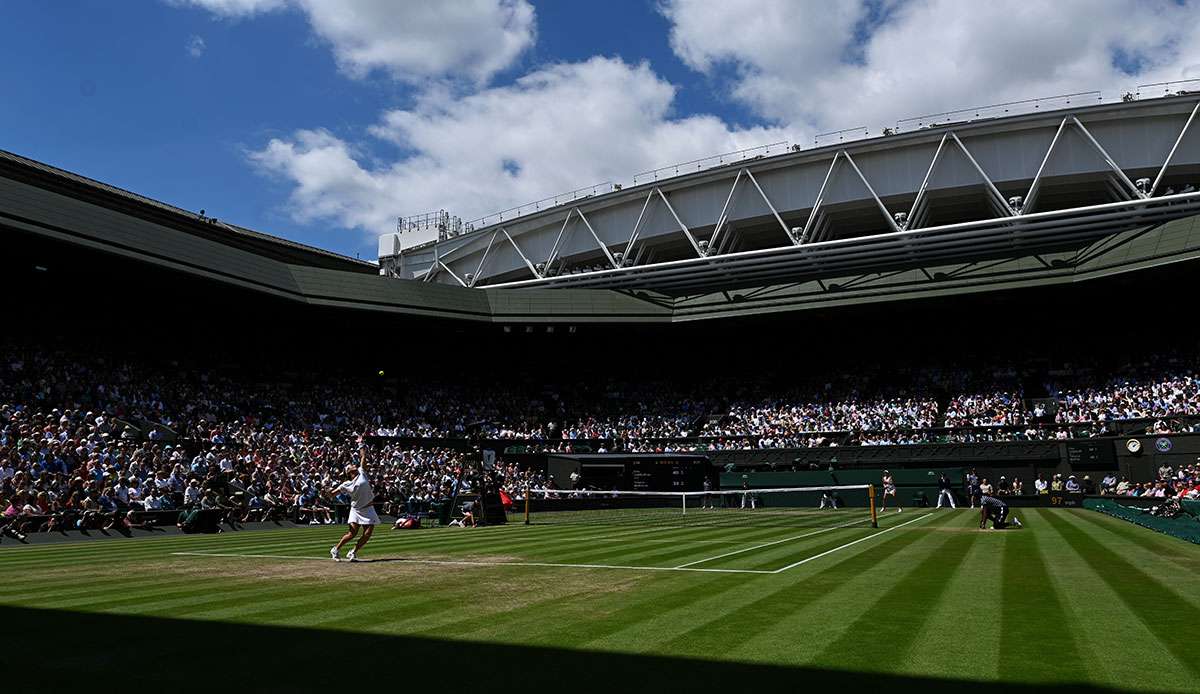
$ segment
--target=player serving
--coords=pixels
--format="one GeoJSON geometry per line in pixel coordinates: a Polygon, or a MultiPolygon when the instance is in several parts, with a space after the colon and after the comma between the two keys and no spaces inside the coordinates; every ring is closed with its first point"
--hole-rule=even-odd
{"type": "Polygon", "coordinates": [[[348,521],[349,525],[348,530],[330,552],[332,559],[336,562],[341,560],[340,549],[356,536],[361,525],[363,533],[346,557],[352,562],[357,561],[357,554],[370,539],[374,528],[379,522],[378,514],[373,507],[374,495],[371,484],[366,474],[366,448],[364,444],[360,449],[360,463],[357,467],[353,464],[346,465],[346,474],[351,478],[331,491],[335,494],[345,492],[350,496],[351,502],[348,521]]]}

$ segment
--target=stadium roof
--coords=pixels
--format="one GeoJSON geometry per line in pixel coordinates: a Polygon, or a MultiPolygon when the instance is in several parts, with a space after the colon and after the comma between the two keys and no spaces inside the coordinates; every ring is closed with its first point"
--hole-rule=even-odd
{"type": "Polygon", "coordinates": [[[0,149],[0,175],[112,210],[171,227],[183,232],[247,250],[285,262],[373,274],[378,272],[375,264],[210,218],[202,217],[198,214],[0,149]]]}
{"type": "MultiPolygon", "coordinates": [[[[157,279],[185,276],[304,304],[394,315],[499,324],[634,323],[670,323],[959,295],[1025,287],[1065,285],[1200,259],[1200,215],[1129,227],[1069,248],[1015,252],[966,262],[915,257],[907,268],[847,270],[815,278],[765,278],[756,286],[705,289],[672,295],[645,289],[524,287],[475,288],[383,277],[375,265],[246,229],[205,220],[195,214],[7,152],[0,152],[0,231],[7,263],[14,258],[75,259],[73,267],[90,266],[136,273],[137,264],[155,266],[157,279]]],[[[156,286],[147,280],[137,291],[156,286]]]]}

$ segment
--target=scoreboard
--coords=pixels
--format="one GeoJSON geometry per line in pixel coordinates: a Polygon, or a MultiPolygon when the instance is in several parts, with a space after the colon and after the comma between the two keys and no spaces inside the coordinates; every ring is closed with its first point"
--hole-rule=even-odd
{"type": "Polygon", "coordinates": [[[572,488],[571,477],[572,472],[578,473],[585,488],[605,490],[678,492],[703,490],[704,480],[711,475],[711,464],[707,457],[702,455],[645,453],[641,454],[552,454],[547,456],[547,473],[561,490],[572,488]]]}
{"type": "Polygon", "coordinates": [[[1115,470],[1118,466],[1112,441],[1106,440],[1094,440],[1090,441],[1072,441],[1064,443],[1067,462],[1070,464],[1072,470],[1081,471],[1102,471],[1115,470]]]}
{"type": "Polygon", "coordinates": [[[637,491],[702,491],[704,480],[708,473],[709,465],[707,458],[643,458],[633,459],[628,462],[631,489],[637,491]]]}

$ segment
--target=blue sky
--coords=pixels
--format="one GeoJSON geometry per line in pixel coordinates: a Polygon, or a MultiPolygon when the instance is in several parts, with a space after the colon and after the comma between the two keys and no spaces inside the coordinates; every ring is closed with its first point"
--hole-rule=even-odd
{"type": "Polygon", "coordinates": [[[884,0],[839,3],[693,0],[528,3],[514,0],[466,0],[414,10],[414,3],[373,0],[6,0],[0,8],[0,147],[194,211],[325,248],[373,260],[376,235],[389,231],[394,216],[443,207],[468,218],[575,187],[625,177],[646,168],[777,139],[811,140],[811,133],[863,123],[873,126],[918,113],[1086,89],[1120,89],[1122,83],[1200,77],[1196,8],[1177,3],[1063,2],[1031,8],[1025,2],[988,9],[974,3],[884,0]],[[403,47],[418,42],[429,61],[404,54],[403,47]]]}

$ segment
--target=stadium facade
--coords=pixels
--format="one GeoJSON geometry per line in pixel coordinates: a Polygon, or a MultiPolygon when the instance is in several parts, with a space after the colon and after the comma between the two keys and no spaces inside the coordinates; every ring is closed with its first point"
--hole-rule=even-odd
{"type": "Polygon", "coordinates": [[[400,251],[394,238],[378,266],[240,227],[180,209],[6,152],[0,152],[0,218],[12,262],[75,256],[79,265],[102,266],[120,259],[175,276],[185,276],[299,304],[462,322],[502,324],[669,323],[1057,285],[1071,285],[1195,260],[1200,254],[1200,95],[1194,92],[1108,104],[1072,104],[1048,111],[911,124],[906,132],[745,161],[645,183],[504,221],[442,241],[400,251]]]}

